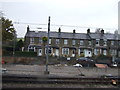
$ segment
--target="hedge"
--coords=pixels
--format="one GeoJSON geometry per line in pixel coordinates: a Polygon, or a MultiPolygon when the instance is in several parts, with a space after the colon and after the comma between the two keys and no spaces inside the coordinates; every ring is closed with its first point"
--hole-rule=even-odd
{"type": "MultiPolygon", "coordinates": [[[[15,57],[36,57],[37,56],[37,52],[27,52],[15,51],[15,57]]],[[[13,52],[9,51],[4,51],[3,54],[3,56],[13,56],[13,52]]]]}
{"type": "Polygon", "coordinates": [[[15,56],[23,56],[26,57],[24,56],[29,57],[36,57],[37,56],[37,52],[24,52],[16,51],[15,54],[15,56]]]}
{"type": "Polygon", "coordinates": [[[113,58],[110,56],[100,55],[96,57],[96,59],[101,60],[111,60],[113,58]]]}

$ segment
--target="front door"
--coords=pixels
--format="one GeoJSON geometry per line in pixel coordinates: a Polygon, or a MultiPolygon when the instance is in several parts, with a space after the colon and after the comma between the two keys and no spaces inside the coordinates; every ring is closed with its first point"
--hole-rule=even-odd
{"type": "Polygon", "coordinates": [[[42,49],[39,49],[38,52],[38,56],[42,56],[42,49]]]}
{"type": "Polygon", "coordinates": [[[56,54],[55,52],[56,56],[59,56],[59,49],[56,49],[56,54]]]}
{"type": "Polygon", "coordinates": [[[73,50],[72,53],[72,57],[75,57],[75,50],[73,50]]]}

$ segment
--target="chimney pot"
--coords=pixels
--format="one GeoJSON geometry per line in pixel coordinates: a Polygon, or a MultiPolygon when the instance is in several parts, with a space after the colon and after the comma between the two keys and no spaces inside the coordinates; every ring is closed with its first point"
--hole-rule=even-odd
{"type": "Polygon", "coordinates": [[[88,27],[87,32],[88,35],[90,33],[90,29],[88,27]]]}
{"type": "Polygon", "coordinates": [[[76,33],[74,28],[73,33],[76,33]]]}
{"type": "Polygon", "coordinates": [[[102,36],[104,34],[104,30],[102,28],[101,32],[102,36]]]}
{"type": "Polygon", "coordinates": [[[58,32],[61,32],[61,28],[59,26],[58,32]]]}
{"type": "Polygon", "coordinates": [[[27,32],[29,32],[30,31],[29,24],[27,27],[27,32]]]}

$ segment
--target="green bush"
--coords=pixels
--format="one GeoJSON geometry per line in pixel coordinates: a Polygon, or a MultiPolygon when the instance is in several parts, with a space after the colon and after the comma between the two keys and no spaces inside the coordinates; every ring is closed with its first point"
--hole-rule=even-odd
{"type": "Polygon", "coordinates": [[[19,56],[26,57],[36,57],[37,56],[37,52],[26,52],[16,51],[15,54],[15,56],[19,56]]]}
{"type": "Polygon", "coordinates": [[[7,51],[3,50],[2,52],[2,56],[13,56],[13,52],[11,51],[7,51]]]}
{"type": "Polygon", "coordinates": [[[110,56],[100,55],[96,57],[96,59],[101,60],[111,60],[113,58],[110,56]]]}
{"type": "MultiPolygon", "coordinates": [[[[37,52],[27,52],[15,51],[15,57],[36,57],[37,56],[37,52]]],[[[3,54],[3,56],[13,56],[13,52],[11,51],[4,51],[3,54]]]]}

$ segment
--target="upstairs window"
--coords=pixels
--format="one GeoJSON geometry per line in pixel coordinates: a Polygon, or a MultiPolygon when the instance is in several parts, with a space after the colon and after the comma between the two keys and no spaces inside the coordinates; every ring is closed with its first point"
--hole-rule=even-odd
{"type": "Polygon", "coordinates": [[[39,43],[42,44],[42,40],[43,39],[39,38],[39,43]]]}
{"type": "Polygon", "coordinates": [[[65,46],[66,45],[68,44],[68,40],[66,38],[64,41],[65,46]]]}
{"type": "Polygon", "coordinates": [[[34,38],[30,38],[30,44],[34,44],[34,38]]]}
{"type": "Polygon", "coordinates": [[[84,41],[82,40],[80,40],[80,45],[84,45],[84,41]]]}
{"type": "Polygon", "coordinates": [[[99,46],[99,41],[101,40],[97,39],[96,40],[96,46],[99,46]]]}
{"type": "Polygon", "coordinates": [[[111,41],[111,45],[114,45],[114,41],[111,41]]]}
{"type": "Polygon", "coordinates": [[[76,44],[76,40],[72,40],[72,45],[75,45],[76,44]]]}
{"type": "Polygon", "coordinates": [[[56,39],[56,44],[60,44],[60,40],[58,39],[56,39]]]}
{"type": "Polygon", "coordinates": [[[107,46],[107,40],[104,40],[104,46],[107,46]]]}
{"type": "Polygon", "coordinates": [[[92,43],[89,39],[88,44],[88,45],[92,45],[92,43]]]}

